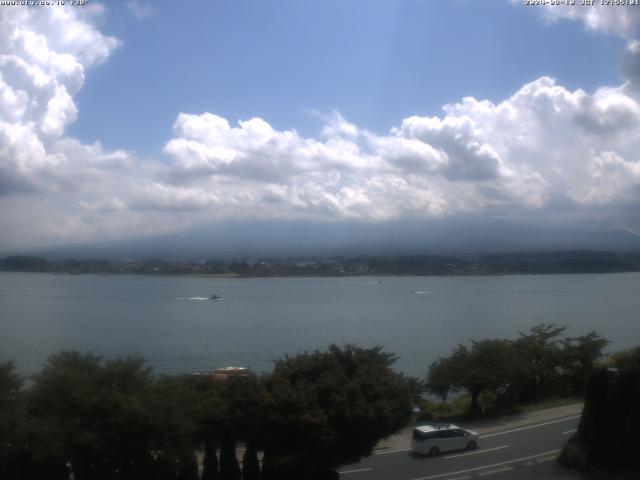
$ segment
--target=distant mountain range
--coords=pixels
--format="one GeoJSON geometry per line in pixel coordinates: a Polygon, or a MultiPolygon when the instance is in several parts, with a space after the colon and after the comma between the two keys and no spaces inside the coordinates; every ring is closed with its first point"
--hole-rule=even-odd
{"type": "Polygon", "coordinates": [[[175,234],[97,243],[66,245],[20,252],[2,252],[3,255],[18,254],[36,255],[54,260],[68,258],[120,258],[137,259],[160,258],[170,260],[214,259],[276,257],[354,255],[413,255],[420,254],[443,255],[484,254],[535,251],[585,250],[604,251],[640,251],[640,236],[624,230],[604,231],[553,228],[512,223],[495,219],[483,220],[446,220],[426,222],[358,223],[339,222],[329,223],[290,221],[257,221],[251,222],[229,221],[192,229],[175,234]]]}

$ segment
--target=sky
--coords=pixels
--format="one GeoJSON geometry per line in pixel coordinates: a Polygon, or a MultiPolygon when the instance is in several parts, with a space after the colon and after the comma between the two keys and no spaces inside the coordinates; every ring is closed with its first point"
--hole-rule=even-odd
{"type": "Polygon", "coordinates": [[[501,219],[522,224],[568,226],[598,230],[623,229],[640,234],[640,6],[629,6],[526,6],[523,0],[326,0],[321,2],[221,0],[167,1],[122,0],[81,5],[0,5],[0,248],[5,251],[72,243],[102,241],[172,233],[228,220],[340,222],[387,224],[461,218],[501,219]]]}

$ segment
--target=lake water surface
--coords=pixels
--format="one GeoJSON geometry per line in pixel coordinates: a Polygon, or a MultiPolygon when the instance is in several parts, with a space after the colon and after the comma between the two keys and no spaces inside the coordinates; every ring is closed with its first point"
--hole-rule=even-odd
{"type": "Polygon", "coordinates": [[[80,275],[76,276],[0,272],[0,361],[15,360],[19,371],[26,374],[38,372],[47,355],[66,349],[90,351],[109,357],[135,353],[142,355],[158,371],[167,373],[201,371],[229,365],[245,366],[259,372],[271,370],[275,358],[305,350],[321,349],[333,342],[371,346],[379,344],[400,356],[395,368],[410,374],[424,376],[431,361],[450,352],[460,342],[491,337],[514,338],[519,332],[542,322],[570,325],[569,335],[581,335],[593,329],[611,341],[610,351],[640,344],[640,273],[600,275],[551,275],[472,277],[360,277],[338,278],[224,278],[80,275]],[[222,301],[206,300],[212,294],[222,295],[222,301]]]}

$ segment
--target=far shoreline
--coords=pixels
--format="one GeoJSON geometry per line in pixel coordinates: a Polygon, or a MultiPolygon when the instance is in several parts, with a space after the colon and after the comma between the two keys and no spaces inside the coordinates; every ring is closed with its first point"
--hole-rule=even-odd
{"type": "Polygon", "coordinates": [[[408,273],[399,274],[387,273],[365,274],[285,274],[263,275],[245,275],[229,273],[217,274],[177,273],[155,273],[133,272],[61,272],[0,270],[1,273],[47,274],[53,276],[114,276],[133,276],[167,278],[191,278],[214,279],[286,279],[297,278],[301,279],[324,278],[406,278],[411,277],[434,278],[449,278],[514,277],[537,276],[552,276],[569,275],[573,276],[586,275],[610,275],[640,273],[640,270],[627,270],[607,272],[597,271],[573,272],[527,272],[460,274],[451,273],[443,274],[430,274],[408,273]]]}
{"type": "Polygon", "coordinates": [[[57,260],[25,255],[16,255],[0,259],[0,271],[49,273],[63,275],[97,274],[101,275],[128,274],[159,276],[195,276],[203,278],[309,278],[418,276],[431,277],[466,277],[555,274],[603,274],[640,272],[640,251],[616,251],[563,250],[553,251],[494,253],[366,255],[335,256],[273,257],[184,260],[173,260],[157,258],[141,259],[86,258],[57,260]]]}

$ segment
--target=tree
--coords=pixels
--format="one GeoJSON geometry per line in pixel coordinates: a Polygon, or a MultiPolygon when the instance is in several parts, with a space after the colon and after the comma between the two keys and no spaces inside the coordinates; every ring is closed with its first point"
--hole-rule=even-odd
{"type": "Polygon", "coordinates": [[[465,382],[462,375],[469,361],[469,352],[468,348],[460,344],[450,356],[446,357],[441,357],[431,364],[427,375],[426,384],[427,391],[445,400],[451,391],[454,391],[462,387],[465,382]]]}
{"type": "Polygon", "coordinates": [[[583,393],[588,378],[590,374],[594,369],[598,361],[602,356],[602,351],[609,342],[593,331],[585,335],[573,338],[567,338],[563,340],[564,358],[562,366],[562,376],[567,379],[564,383],[569,389],[568,393],[572,394],[583,393]]]}
{"type": "Polygon", "coordinates": [[[150,458],[150,443],[153,437],[152,420],[148,408],[150,401],[150,389],[153,379],[143,360],[136,357],[129,357],[104,363],[101,358],[91,354],[81,354],[77,352],[64,352],[49,357],[40,375],[36,376],[30,396],[30,412],[34,428],[33,432],[34,444],[39,456],[50,457],[63,464],[70,462],[74,476],[77,480],[108,478],[117,472],[120,478],[139,478],[150,458]]]}
{"type": "Polygon", "coordinates": [[[459,345],[450,356],[441,358],[430,365],[426,385],[428,391],[445,399],[450,392],[467,392],[471,395],[470,415],[482,413],[479,399],[482,393],[489,393],[495,396],[497,404],[508,405],[520,400],[536,400],[551,393],[573,394],[582,390],[587,377],[594,367],[608,341],[594,332],[575,338],[559,338],[568,327],[542,324],[530,329],[528,333],[520,333],[520,337],[514,341],[489,339],[471,342],[471,346],[459,345]]]}
{"type": "Polygon", "coordinates": [[[17,478],[20,465],[20,455],[26,445],[26,421],[22,389],[23,380],[15,371],[15,366],[13,362],[0,364],[0,440],[0,478],[17,478]]]}
{"type": "Polygon", "coordinates": [[[49,357],[42,371],[34,380],[34,385],[30,393],[30,404],[31,416],[34,423],[34,444],[39,458],[44,456],[56,459],[60,464],[71,463],[75,478],[82,480],[91,476],[93,457],[101,448],[91,429],[99,417],[91,409],[98,408],[99,400],[96,396],[96,380],[102,371],[101,358],[90,354],[82,355],[76,352],[63,352],[49,357]]]}
{"type": "MultiPolygon", "coordinates": [[[[244,442],[249,455],[256,456],[256,450],[268,442],[269,434],[268,427],[264,420],[265,415],[267,392],[263,384],[257,376],[250,374],[241,376],[232,376],[222,379],[215,379],[209,376],[199,376],[191,377],[191,384],[199,396],[198,405],[192,410],[196,413],[200,443],[204,443],[203,480],[226,479],[238,479],[241,474],[239,465],[235,454],[237,442],[244,442]],[[216,445],[220,446],[220,461],[216,456],[216,445]]],[[[258,465],[257,456],[254,463],[258,465]]]]}
{"type": "Polygon", "coordinates": [[[449,357],[442,357],[431,365],[427,377],[427,390],[444,399],[450,392],[467,391],[471,397],[469,415],[478,415],[482,413],[479,398],[483,392],[504,393],[508,391],[512,384],[513,371],[511,369],[513,354],[512,343],[506,340],[489,340],[473,341],[470,349],[463,345],[459,345],[449,357]]]}
{"type": "Polygon", "coordinates": [[[197,460],[196,455],[194,450],[190,452],[185,454],[180,460],[178,466],[178,471],[177,480],[199,480],[197,460]]]}
{"type": "Polygon", "coordinates": [[[611,360],[613,363],[614,367],[620,370],[627,370],[633,368],[640,368],[640,346],[638,346],[633,348],[617,352],[611,355],[611,360]]]}
{"type": "Polygon", "coordinates": [[[561,346],[563,341],[558,337],[565,332],[568,327],[544,323],[531,328],[528,334],[519,332],[520,338],[515,341],[515,347],[518,353],[517,357],[520,382],[518,391],[521,398],[527,400],[539,400],[548,390],[549,384],[558,379],[565,355],[561,346]]]}
{"type": "MultiPolygon", "coordinates": [[[[207,409],[199,379],[189,375],[161,375],[153,384],[151,399],[148,407],[154,419],[154,435],[150,446],[155,453],[155,466],[163,471],[168,470],[167,475],[174,479],[176,475],[183,478],[193,476],[193,467],[196,449],[203,440],[207,425],[203,425],[202,419],[207,409]]],[[[205,443],[205,453],[204,464],[206,476],[203,480],[217,480],[217,461],[214,442],[205,443]]]]}
{"type": "Polygon", "coordinates": [[[191,412],[194,416],[196,437],[198,442],[204,445],[203,467],[202,480],[219,480],[219,464],[216,445],[220,444],[222,437],[221,417],[224,403],[220,389],[220,382],[215,381],[209,375],[192,375],[189,379],[189,387],[196,396],[191,412]]]}
{"type": "Polygon", "coordinates": [[[341,465],[355,462],[370,454],[378,441],[404,427],[411,418],[411,392],[407,379],[390,369],[396,358],[393,354],[383,352],[380,346],[365,350],[350,344],[341,348],[332,344],[327,350],[304,353],[278,360],[272,374],[265,380],[269,396],[267,409],[270,437],[265,449],[265,477],[275,470],[297,472],[299,479],[302,471],[309,478],[313,472],[323,472],[341,465]]]}
{"type": "Polygon", "coordinates": [[[220,480],[241,480],[241,471],[236,456],[236,441],[228,431],[222,441],[220,455],[220,480]]]}
{"type": "Polygon", "coordinates": [[[211,440],[207,438],[204,443],[203,469],[202,476],[202,480],[218,480],[218,461],[215,447],[215,443],[211,440]]]}
{"type": "Polygon", "coordinates": [[[268,408],[267,398],[268,394],[264,385],[256,375],[250,374],[241,376],[231,376],[222,381],[216,381],[221,402],[217,420],[219,425],[222,445],[220,463],[220,478],[226,480],[237,480],[241,477],[240,468],[235,454],[237,441],[244,442],[246,449],[246,458],[249,462],[249,472],[253,466],[258,466],[257,457],[257,449],[266,445],[269,441],[270,433],[269,426],[265,420],[266,416],[265,412],[268,408]]]}
{"type": "Polygon", "coordinates": [[[598,369],[591,373],[587,384],[584,409],[576,435],[571,440],[576,448],[585,452],[589,465],[600,466],[640,468],[640,460],[638,453],[640,442],[637,432],[640,427],[640,413],[637,408],[640,403],[640,368],[633,367],[628,369],[617,371],[604,368],[598,369]]]}
{"type": "Polygon", "coordinates": [[[260,480],[260,467],[257,455],[257,450],[252,444],[248,444],[246,448],[245,452],[243,456],[242,475],[242,480],[260,480]]]}

